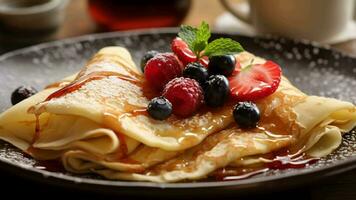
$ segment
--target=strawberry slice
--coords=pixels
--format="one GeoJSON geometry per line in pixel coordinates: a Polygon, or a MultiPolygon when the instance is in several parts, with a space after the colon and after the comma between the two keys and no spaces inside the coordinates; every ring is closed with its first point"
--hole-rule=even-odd
{"type": "Polygon", "coordinates": [[[235,76],[239,73],[241,72],[241,67],[242,69],[240,62],[239,63],[236,59],[236,62],[234,70],[231,75],[232,76],[230,77],[235,76]]]}
{"type": "Polygon", "coordinates": [[[239,73],[235,73],[230,77],[228,78],[229,80],[231,95],[235,100],[244,101],[253,101],[267,96],[275,92],[279,85],[281,78],[281,69],[279,65],[271,61],[268,61],[263,64],[253,64],[246,67],[242,69],[239,73]]]}
{"type": "MultiPolygon", "coordinates": [[[[181,38],[177,37],[172,41],[171,46],[171,48],[172,50],[183,64],[184,64],[184,66],[188,64],[188,63],[195,62],[197,61],[197,57],[195,55],[190,49],[189,47],[181,38]]],[[[201,64],[207,67],[208,65],[208,57],[204,56],[205,57],[200,58],[199,61],[201,64]]]]}

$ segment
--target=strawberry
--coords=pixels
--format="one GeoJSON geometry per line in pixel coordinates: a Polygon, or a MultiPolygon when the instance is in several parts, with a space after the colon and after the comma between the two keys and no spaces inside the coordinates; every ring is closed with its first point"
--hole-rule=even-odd
{"type": "Polygon", "coordinates": [[[244,68],[238,73],[235,71],[232,76],[228,78],[229,80],[231,95],[235,100],[244,101],[253,101],[267,96],[275,92],[279,85],[281,78],[281,69],[279,65],[271,61],[268,61],[263,64],[253,64],[248,66],[244,68]]]}
{"type": "Polygon", "coordinates": [[[234,76],[238,74],[239,72],[240,74],[241,69],[241,65],[236,59],[236,63],[235,66],[234,71],[233,71],[231,76],[234,76]]]}
{"type": "MultiPolygon", "coordinates": [[[[178,37],[172,40],[171,47],[172,50],[176,55],[179,59],[184,65],[185,66],[189,63],[198,61],[197,60],[197,58],[195,54],[190,50],[188,45],[182,39],[178,37]]],[[[208,66],[208,58],[207,56],[203,56],[203,57],[199,59],[199,62],[206,67],[208,66]]]]}

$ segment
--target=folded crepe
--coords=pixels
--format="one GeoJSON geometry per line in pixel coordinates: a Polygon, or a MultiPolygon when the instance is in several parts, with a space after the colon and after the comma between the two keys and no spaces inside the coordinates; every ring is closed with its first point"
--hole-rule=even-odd
{"type": "MultiPolygon", "coordinates": [[[[0,115],[0,138],[21,149],[37,159],[60,159],[67,170],[76,173],[96,172],[110,179],[151,181],[158,182],[174,182],[186,180],[195,180],[205,178],[219,169],[231,166],[244,166],[256,162],[264,162],[263,155],[286,148],[291,152],[303,152],[309,156],[320,157],[329,154],[339,146],[342,140],[342,133],[350,131],[356,124],[356,109],[353,104],[334,99],[307,95],[293,86],[287,79],[283,77],[278,90],[273,94],[256,102],[261,111],[261,120],[257,128],[246,130],[240,129],[234,124],[232,114],[233,102],[226,103],[223,107],[216,109],[202,109],[192,116],[184,119],[173,116],[163,121],[158,121],[149,117],[145,111],[150,98],[156,94],[145,81],[143,74],[136,68],[128,51],[120,47],[106,47],[99,51],[80,72],[46,88],[37,94],[15,105],[0,115]]],[[[236,55],[237,60],[244,66],[252,62],[261,64],[266,60],[245,52],[236,55]]]]}

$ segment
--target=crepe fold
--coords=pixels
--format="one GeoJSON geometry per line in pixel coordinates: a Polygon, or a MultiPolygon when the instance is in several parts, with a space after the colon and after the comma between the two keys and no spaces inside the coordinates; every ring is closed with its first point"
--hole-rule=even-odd
{"type": "MultiPolygon", "coordinates": [[[[7,110],[0,117],[0,139],[7,141],[38,159],[60,159],[67,170],[76,173],[85,173],[92,172],[100,174],[110,179],[151,181],[158,182],[173,182],[206,178],[216,170],[226,167],[247,165],[255,161],[261,162],[264,155],[287,147],[291,152],[302,151],[311,156],[320,157],[329,154],[341,144],[342,133],[350,131],[356,124],[356,110],[353,104],[335,99],[306,95],[295,87],[284,77],[277,91],[273,94],[256,102],[262,113],[258,128],[247,130],[239,129],[233,121],[232,110],[234,102],[230,102],[218,109],[202,109],[193,116],[183,119],[173,116],[163,121],[158,121],[149,117],[145,111],[150,97],[157,95],[145,81],[143,75],[135,66],[128,51],[121,47],[106,47],[99,51],[80,72],[53,85],[7,110]]],[[[245,52],[235,56],[243,67],[251,63],[262,63],[266,60],[245,52]]]]}

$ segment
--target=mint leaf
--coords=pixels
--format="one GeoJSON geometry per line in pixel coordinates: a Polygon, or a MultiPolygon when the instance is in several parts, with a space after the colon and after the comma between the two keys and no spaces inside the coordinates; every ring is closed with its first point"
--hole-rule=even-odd
{"type": "Polygon", "coordinates": [[[197,30],[196,35],[196,40],[201,42],[202,41],[206,41],[206,43],[209,39],[211,35],[210,29],[208,24],[204,21],[203,21],[200,26],[197,30]]]}
{"type": "Polygon", "coordinates": [[[207,42],[211,36],[209,25],[203,21],[200,26],[196,28],[186,25],[182,25],[180,31],[177,35],[185,42],[186,42],[189,48],[196,56],[198,61],[201,56],[211,56],[229,54],[233,54],[238,53],[244,50],[241,45],[237,42],[231,39],[226,38],[222,38],[215,40],[210,43],[207,42]]]}
{"type": "Polygon", "coordinates": [[[178,34],[178,35],[182,40],[186,42],[191,50],[194,49],[193,46],[194,43],[196,39],[196,36],[198,29],[187,25],[182,25],[178,34]]]}
{"type": "Polygon", "coordinates": [[[206,47],[208,43],[207,41],[202,41],[198,42],[200,41],[195,41],[193,44],[193,51],[198,58],[200,56],[197,56],[201,54],[199,53],[204,50],[206,47]]]}
{"type": "Polygon", "coordinates": [[[213,41],[206,46],[204,53],[204,55],[209,57],[212,56],[222,55],[229,54],[235,54],[244,51],[243,47],[237,42],[229,38],[220,38],[213,41]]]}
{"type": "Polygon", "coordinates": [[[194,42],[193,41],[192,49],[193,51],[196,55],[200,55],[200,52],[204,50],[208,43],[208,41],[211,35],[210,29],[208,24],[204,21],[203,21],[200,26],[197,30],[196,34],[196,38],[194,42]]]}

